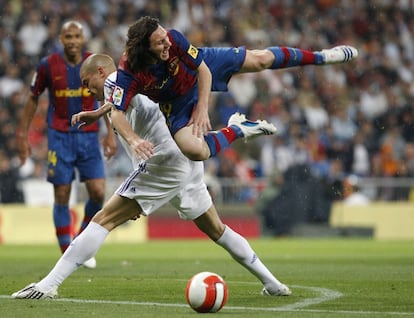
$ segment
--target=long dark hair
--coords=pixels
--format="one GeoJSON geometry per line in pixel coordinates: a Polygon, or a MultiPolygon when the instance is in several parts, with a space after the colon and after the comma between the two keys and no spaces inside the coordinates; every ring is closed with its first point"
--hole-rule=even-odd
{"type": "Polygon", "coordinates": [[[150,41],[149,39],[153,32],[158,28],[159,24],[159,19],[148,16],[146,16],[139,19],[133,24],[129,27],[127,37],[126,47],[127,61],[127,66],[131,71],[136,72],[143,70],[153,58],[152,54],[149,50],[150,45],[150,41]]]}

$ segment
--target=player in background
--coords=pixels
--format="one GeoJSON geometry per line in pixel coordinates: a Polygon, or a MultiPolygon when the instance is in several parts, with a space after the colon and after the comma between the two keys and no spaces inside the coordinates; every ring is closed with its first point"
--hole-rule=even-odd
{"type": "Polygon", "coordinates": [[[263,50],[248,50],[244,47],[222,48],[195,48],[177,29],[166,30],[159,23],[158,19],[147,16],[139,19],[129,27],[125,53],[121,59],[118,72],[117,83],[119,89],[115,90],[112,102],[119,109],[125,109],[134,95],[138,93],[146,95],[159,104],[166,118],[171,132],[178,146],[187,157],[193,160],[205,160],[219,152],[238,138],[249,138],[264,134],[273,134],[276,130],[272,125],[264,121],[250,122],[243,115],[236,113],[229,119],[228,126],[218,131],[212,131],[208,113],[208,106],[210,91],[227,91],[227,83],[234,74],[307,65],[320,65],[347,62],[357,57],[358,53],[356,49],[350,46],[340,46],[316,52],[295,48],[274,46],[263,50]]]}
{"type": "MultiPolygon", "coordinates": [[[[76,21],[68,21],[62,25],[59,37],[64,49],[45,57],[39,62],[31,84],[31,94],[26,101],[20,125],[17,134],[17,140],[20,160],[22,165],[31,154],[31,149],[28,139],[28,131],[39,102],[39,97],[47,88],[48,92],[49,105],[47,114],[48,160],[47,180],[53,184],[54,190],[53,220],[55,226],[57,239],[62,253],[67,249],[76,232],[80,233],[86,226],[95,214],[102,208],[105,192],[104,165],[98,135],[99,127],[98,122],[86,127],[83,131],[71,126],[71,116],[83,110],[93,110],[98,108],[98,104],[87,88],[82,85],[79,73],[82,61],[92,53],[83,51],[84,39],[82,25],[76,21]],[[89,197],[85,205],[84,216],[79,231],[72,230],[69,203],[72,182],[75,177],[75,167],[78,170],[81,182],[85,183],[89,197]]],[[[116,152],[116,139],[107,119],[106,122],[108,132],[103,142],[104,155],[109,158],[116,152]]],[[[84,265],[93,269],[96,265],[95,260],[91,259],[84,265]]]]}
{"type": "MultiPolygon", "coordinates": [[[[157,104],[142,95],[136,95],[123,113],[107,102],[97,111],[80,113],[73,116],[72,124],[85,123],[90,124],[106,113],[110,113],[112,125],[116,130],[123,146],[132,160],[133,170],[130,175],[119,187],[113,195],[105,204],[102,210],[96,214],[85,230],[77,236],[49,274],[38,283],[33,283],[11,295],[15,298],[27,298],[44,299],[56,297],[58,288],[68,276],[72,273],[87,259],[95,255],[110,231],[129,220],[149,215],[168,202],[176,208],[181,218],[193,221],[209,238],[229,252],[232,257],[260,280],[264,285],[262,295],[287,296],[291,294],[290,289],[276,278],[259,259],[246,239],[224,224],[219,217],[203,179],[204,172],[203,163],[199,161],[192,161],[183,155],[172,138],[157,104]]],[[[94,54],[83,63],[81,70],[82,81],[96,98],[107,101],[115,89],[116,67],[113,61],[108,55],[94,54]]]]}

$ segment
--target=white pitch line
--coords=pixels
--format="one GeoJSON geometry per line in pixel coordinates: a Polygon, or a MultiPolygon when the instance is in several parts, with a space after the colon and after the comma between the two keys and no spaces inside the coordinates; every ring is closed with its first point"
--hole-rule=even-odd
{"type": "MultiPolygon", "coordinates": [[[[285,308],[288,306],[263,308],[264,307],[249,307],[229,306],[225,306],[223,310],[250,310],[254,311],[281,312],[321,313],[342,314],[353,315],[351,314],[360,315],[362,314],[367,315],[375,315],[382,314],[380,315],[401,316],[412,316],[414,312],[386,312],[364,311],[351,311],[339,310],[297,309],[293,309],[285,308]]],[[[48,302],[67,302],[85,304],[91,303],[98,304],[121,305],[144,306],[174,307],[182,307],[190,308],[187,304],[162,303],[154,302],[146,302],[124,301],[98,300],[77,299],[63,298],[59,298],[51,300],[42,300],[48,302]]],[[[0,299],[13,299],[8,295],[0,295],[0,299]]]]}
{"type": "MultiPolygon", "coordinates": [[[[317,304],[338,298],[344,296],[341,292],[325,288],[308,286],[292,285],[290,287],[301,289],[307,289],[317,293],[321,296],[311,298],[307,298],[295,303],[277,307],[255,307],[233,306],[225,306],[224,310],[236,310],[276,312],[283,312],[324,313],[358,315],[364,314],[367,315],[375,315],[382,314],[396,316],[412,316],[414,312],[387,312],[365,311],[328,310],[310,309],[304,309],[304,307],[317,304]]],[[[186,304],[169,303],[147,302],[123,301],[99,300],[77,299],[71,298],[59,298],[48,301],[80,303],[108,304],[115,305],[149,306],[170,307],[190,307],[186,304]]],[[[258,284],[251,282],[246,282],[234,281],[233,284],[258,284]]],[[[8,295],[0,295],[0,299],[13,299],[8,295]]]]}
{"type": "MultiPolygon", "coordinates": [[[[288,311],[297,309],[305,307],[311,305],[317,304],[338,298],[342,297],[343,294],[341,292],[325,288],[308,286],[292,285],[288,285],[293,288],[303,289],[307,289],[316,292],[321,296],[310,298],[306,298],[297,302],[276,308],[288,311]]],[[[258,284],[251,282],[233,282],[231,283],[248,284],[258,284]]]]}
{"type": "Polygon", "coordinates": [[[307,289],[311,290],[320,294],[320,296],[312,298],[306,298],[298,302],[280,307],[279,308],[287,310],[299,309],[300,308],[307,307],[307,306],[321,303],[327,301],[342,297],[343,295],[341,292],[325,288],[317,287],[300,286],[296,285],[292,285],[291,288],[307,289]]]}

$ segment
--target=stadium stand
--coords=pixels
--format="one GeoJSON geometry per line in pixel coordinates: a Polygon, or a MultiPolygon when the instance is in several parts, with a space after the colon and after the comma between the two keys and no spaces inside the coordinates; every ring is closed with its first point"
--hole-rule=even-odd
{"type": "MultiPolygon", "coordinates": [[[[34,119],[30,137],[33,150],[32,160],[20,169],[16,152],[15,133],[32,76],[32,70],[40,57],[56,50],[59,46],[57,34],[60,24],[70,17],[82,21],[88,36],[88,50],[107,53],[117,60],[122,52],[128,25],[142,15],[156,15],[164,26],[176,28],[185,33],[195,46],[231,46],[245,45],[251,48],[264,48],[270,45],[290,46],[316,50],[340,44],[349,44],[359,48],[359,58],[349,64],[299,68],[236,76],[231,80],[229,93],[213,93],[210,112],[213,126],[220,127],[226,122],[230,112],[235,109],[245,112],[251,119],[266,118],[279,128],[278,136],[259,138],[251,142],[233,144],[237,157],[230,151],[206,162],[206,178],[217,202],[228,204],[248,204],[253,209],[262,198],[263,189],[270,187],[272,176],[276,173],[288,179],[291,169],[305,166],[312,179],[325,194],[320,210],[305,217],[306,222],[327,223],[332,202],[342,200],[340,182],[350,174],[359,176],[361,181],[374,177],[380,182],[363,188],[372,201],[411,201],[411,189],[414,185],[414,24],[414,4],[409,1],[251,1],[231,0],[211,1],[175,0],[167,1],[97,0],[64,2],[55,0],[29,1],[0,0],[1,13],[0,28],[0,202],[25,202],[23,182],[32,179],[45,180],[47,151],[45,135],[44,113],[47,108],[47,98],[39,109],[39,116],[34,119]],[[36,29],[37,40],[27,44],[26,36],[31,27],[36,29]],[[321,111],[327,114],[329,120],[321,125],[315,124],[321,111]],[[396,186],[388,186],[382,180],[397,180],[396,186]],[[406,180],[403,186],[398,186],[400,178],[406,180]]],[[[109,178],[123,177],[127,172],[125,154],[121,151],[107,167],[109,178]]],[[[295,185],[301,188],[296,197],[282,197],[282,200],[304,200],[311,193],[305,191],[299,180],[295,185]]],[[[281,185],[281,190],[286,191],[287,184],[281,185]]]]}

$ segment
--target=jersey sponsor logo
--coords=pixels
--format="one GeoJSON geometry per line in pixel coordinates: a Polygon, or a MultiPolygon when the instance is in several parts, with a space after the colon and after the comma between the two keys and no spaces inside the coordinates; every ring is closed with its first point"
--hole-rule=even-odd
{"type": "Polygon", "coordinates": [[[187,52],[193,59],[196,59],[198,55],[198,49],[192,45],[191,44],[187,52]]]}
{"type": "Polygon", "coordinates": [[[62,97],[66,98],[75,97],[87,97],[92,96],[87,88],[80,87],[77,89],[67,89],[69,88],[63,89],[55,90],[55,97],[62,97]]]}
{"type": "Polygon", "coordinates": [[[114,105],[119,106],[121,105],[123,98],[124,91],[122,87],[116,86],[114,89],[112,96],[112,101],[114,105]]]}

